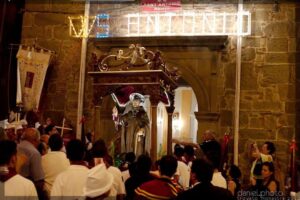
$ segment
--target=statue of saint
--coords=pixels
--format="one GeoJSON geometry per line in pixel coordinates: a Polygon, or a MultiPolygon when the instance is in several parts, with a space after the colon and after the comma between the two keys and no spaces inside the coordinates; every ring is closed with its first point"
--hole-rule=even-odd
{"type": "Polygon", "coordinates": [[[151,138],[149,124],[149,119],[147,113],[144,108],[141,104],[144,102],[144,98],[141,94],[137,93],[130,94],[130,102],[126,105],[125,110],[120,117],[120,121],[122,125],[121,136],[121,152],[134,152],[137,157],[142,154],[150,154],[150,140],[151,138]]]}

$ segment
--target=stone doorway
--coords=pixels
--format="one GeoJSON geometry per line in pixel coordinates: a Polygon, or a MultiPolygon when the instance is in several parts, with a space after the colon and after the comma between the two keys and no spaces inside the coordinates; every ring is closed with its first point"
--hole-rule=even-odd
{"type": "MultiPolygon", "coordinates": [[[[164,59],[168,66],[176,68],[180,71],[181,77],[179,81],[179,85],[187,85],[191,87],[195,94],[196,100],[198,104],[198,112],[195,113],[195,116],[198,121],[197,136],[197,141],[199,141],[202,132],[207,129],[213,129],[217,131],[220,129],[218,120],[219,118],[218,91],[223,83],[222,78],[222,73],[219,67],[222,50],[226,45],[227,41],[227,37],[163,37],[159,38],[131,38],[130,40],[127,38],[109,38],[97,41],[92,41],[89,43],[88,54],[88,59],[92,53],[96,53],[99,56],[107,54],[110,52],[115,52],[120,49],[125,49],[131,44],[140,44],[148,49],[161,51],[164,59]]],[[[95,127],[99,126],[101,130],[101,133],[96,133],[95,139],[101,137],[110,140],[113,136],[112,131],[114,126],[111,117],[111,109],[113,106],[113,101],[110,96],[103,99],[100,113],[101,121],[90,121],[87,125],[91,130],[95,127]]],[[[91,87],[92,83],[92,79],[87,76],[86,95],[87,96],[91,97],[93,92],[91,87]]],[[[90,113],[95,114],[95,111],[92,109],[91,100],[85,99],[85,113],[90,113]]],[[[91,67],[88,71],[92,71],[91,67]]]]}

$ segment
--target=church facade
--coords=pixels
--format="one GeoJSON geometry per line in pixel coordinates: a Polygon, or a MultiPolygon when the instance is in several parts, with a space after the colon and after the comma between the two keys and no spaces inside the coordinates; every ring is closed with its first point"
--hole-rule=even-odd
{"type": "MultiPolygon", "coordinates": [[[[300,9],[299,4],[292,2],[283,2],[278,5],[271,3],[245,3],[243,8],[251,13],[251,34],[242,37],[241,60],[239,127],[239,161],[242,171],[248,171],[250,162],[248,157],[249,145],[257,141],[259,145],[266,141],[271,141],[275,143],[277,148],[276,156],[282,164],[282,172],[286,172],[289,161],[290,145],[292,139],[300,140],[300,129],[299,125],[300,109],[299,35],[300,9]]],[[[165,62],[171,66],[177,67],[183,80],[193,91],[197,100],[198,110],[194,114],[198,122],[197,141],[200,142],[203,131],[207,129],[214,129],[221,140],[226,131],[234,128],[235,111],[237,52],[237,36],[230,35],[216,36],[173,36],[167,37],[162,35],[149,38],[145,36],[121,39],[117,37],[110,39],[93,38],[88,41],[87,48],[86,71],[95,71],[94,67],[89,62],[94,52],[100,57],[115,52],[120,49],[126,49],[130,43],[139,43],[148,49],[161,51],[165,62]]],[[[23,13],[21,36],[21,44],[36,44],[56,52],[53,63],[49,66],[40,103],[40,109],[44,118],[51,117],[58,125],[65,118],[75,128],[77,124],[78,93],[80,70],[81,47],[82,43],[81,38],[70,37],[69,16],[78,16],[84,14],[85,4],[80,1],[61,3],[55,1],[39,2],[25,3],[23,13]]],[[[110,141],[115,131],[112,119],[112,108],[115,104],[110,96],[104,98],[100,107],[94,107],[93,96],[92,77],[86,74],[85,79],[83,114],[87,119],[84,127],[85,131],[97,130],[96,135],[110,141]]],[[[108,9],[110,5],[91,3],[91,11],[99,9],[103,6],[103,10],[108,9]]],[[[218,12],[219,6],[226,10],[233,9],[229,4],[217,5],[210,3],[211,7],[218,12]]],[[[124,9],[128,4],[119,3],[112,5],[116,8],[124,9]]],[[[201,3],[195,6],[201,7],[201,3]]]]}

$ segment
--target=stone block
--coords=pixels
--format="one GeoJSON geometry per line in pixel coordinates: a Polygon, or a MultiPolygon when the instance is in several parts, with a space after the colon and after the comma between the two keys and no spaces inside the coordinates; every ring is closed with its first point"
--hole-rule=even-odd
{"type": "Polygon", "coordinates": [[[285,102],[285,112],[291,114],[295,113],[296,111],[296,103],[294,102],[285,102]]]}
{"type": "Polygon", "coordinates": [[[286,117],[286,125],[289,126],[295,126],[296,122],[296,114],[287,114],[286,117]]]}
{"type": "Polygon", "coordinates": [[[268,63],[274,63],[278,64],[283,63],[287,64],[288,63],[295,63],[296,58],[296,54],[292,53],[267,53],[265,59],[267,64],[268,63]]]}
{"type": "Polygon", "coordinates": [[[272,130],[276,128],[277,125],[276,120],[276,116],[272,115],[265,115],[264,118],[264,128],[269,129],[267,130],[272,130]]]}
{"type": "Polygon", "coordinates": [[[248,139],[239,139],[239,143],[238,148],[239,146],[238,151],[239,149],[239,154],[241,154],[248,151],[248,139]]]}
{"type": "Polygon", "coordinates": [[[259,100],[263,99],[264,95],[264,93],[260,91],[250,90],[242,90],[241,93],[241,99],[244,100],[259,100]]]}
{"type": "Polygon", "coordinates": [[[254,128],[250,129],[251,128],[247,129],[240,129],[239,134],[240,132],[240,139],[244,139],[261,140],[267,140],[265,139],[271,140],[275,139],[275,133],[274,133],[270,130],[263,129],[259,128],[254,128]]]}
{"type": "Polygon", "coordinates": [[[295,128],[293,127],[282,127],[278,129],[277,134],[277,140],[285,140],[290,141],[292,140],[295,133],[295,128]]]}
{"type": "Polygon", "coordinates": [[[261,38],[247,37],[245,37],[241,40],[243,40],[242,43],[242,47],[261,47],[261,38]]]}
{"type": "Polygon", "coordinates": [[[221,126],[232,126],[233,122],[233,114],[231,110],[221,110],[220,114],[221,122],[221,126]]]}
{"type": "Polygon", "coordinates": [[[46,11],[49,6],[49,3],[47,2],[38,1],[34,0],[26,0],[25,7],[26,10],[35,11],[46,11]]]}
{"type": "Polygon", "coordinates": [[[295,99],[295,95],[296,91],[295,85],[289,84],[278,84],[278,93],[281,101],[282,100],[291,100],[295,99]]]}
{"type": "Polygon", "coordinates": [[[53,28],[55,27],[51,26],[46,26],[45,29],[45,34],[44,38],[49,39],[53,39],[53,28]]]}
{"type": "MultiPolygon", "coordinates": [[[[22,30],[22,38],[45,38],[45,31],[44,27],[34,26],[32,27],[23,27],[22,30]]],[[[39,43],[39,40],[38,41],[39,43]]]]}
{"type": "Polygon", "coordinates": [[[45,120],[48,116],[49,117],[53,120],[54,124],[62,124],[62,120],[64,116],[64,112],[62,111],[53,111],[47,110],[43,113],[43,117],[45,120]]]}
{"type": "Polygon", "coordinates": [[[287,20],[291,21],[295,21],[296,17],[296,12],[294,11],[296,11],[295,7],[291,7],[293,8],[288,8],[286,12],[287,18],[287,20]]]}
{"type": "Polygon", "coordinates": [[[272,12],[270,18],[269,22],[270,21],[286,21],[288,20],[287,17],[288,19],[287,15],[287,11],[286,9],[279,6],[280,8],[279,12],[272,12]]]}
{"type": "Polygon", "coordinates": [[[259,47],[261,48],[256,48],[256,53],[259,54],[265,54],[267,52],[267,48],[265,47],[259,47]]]}
{"type": "Polygon", "coordinates": [[[34,23],[35,21],[35,25],[40,26],[51,26],[64,25],[68,25],[67,15],[63,14],[51,13],[37,13],[35,16],[34,23]]]}
{"type": "Polygon", "coordinates": [[[240,128],[246,128],[248,127],[249,119],[248,114],[250,113],[241,111],[239,114],[239,124],[240,128]]]}
{"type": "Polygon", "coordinates": [[[53,34],[55,39],[62,40],[68,40],[72,39],[70,35],[69,34],[69,30],[68,26],[55,26],[54,29],[53,34]]]}
{"type": "Polygon", "coordinates": [[[275,84],[285,83],[289,83],[290,79],[290,66],[288,65],[265,65],[262,70],[262,76],[261,83],[262,85],[275,84]]]}
{"type": "Polygon", "coordinates": [[[34,15],[32,13],[26,12],[25,12],[23,16],[23,21],[22,26],[25,27],[32,27],[34,23],[34,15]]]}
{"type": "Polygon", "coordinates": [[[277,154],[281,155],[280,154],[284,155],[288,157],[287,155],[289,155],[290,150],[289,152],[290,141],[286,140],[281,141],[283,140],[279,141],[275,141],[274,143],[276,148],[276,156],[277,154]]]}
{"type": "Polygon", "coordinates": [[[268,88],[264,88],[264,96],[265,96],[267,100],[274,101],[274,88],[270,87],[266,87],[268,88]]]}
{"type": "Polygon", "coordinates": [[[252,108],[252,103],[250,101],[242,100],[240,102],[240,110],[251,110],[252,108]]]}
{"type": "Polygon", "coordinates": [[[70,111],[69,112],[73,111],[74,112],[75,111],[76,112],[78,104],[77,101],[68,101],[68,103],[66,105],[66,111],[70,111]]]}
{"type": "Polygon", "coordinates": [[[255,48],[245,48],[247,49],[243,49],[242,52],[242,58],[241,56],[242,61],[250,61],[254,60],[256,55],[255,50],[255,48]]]}
{"type": "Polygon", "coordinates": [[[227,88],[234,89],[235,87],[235,63],[230,63],[225,66],[225,87],[227,88]]]}
{"type": "Polygon", "coordinates": [[[257,101],[253,102],[253,110],[260,111],[277,111],[277,112],[282,110],[282,103],[280,102],[264,101],[257,101]]]}
{"type": "MultiPolygon", "coordinates": [[[[71,13],[73,13],[79,15],[83,15],[84,13],[84,1],[74,1],[70,2],[69,0],[52,0],[51,3],[52,3],[51,8],[52,11],[61,12],[66,12],[66,10],[71,13]]],[[[93,7],[92,5],[91,7],[93,7]]],[[[95,7],[97,7],[96,5],[95,7]]]]}
{"type": "Polygon", "coordinates": [[[224,97],[223,96],[220,100],[220,106],[221,110],[222,108],[226,108],[226,101],[224,97]]]}
{"type": "Polygon", "coordinates": [[[242,63],[241,70],[241,89],[244,90],[257,90],[258,86],[257,74],[255,73],[254,69],[254,65],[252,64],[246,63],[242,63]]]}
{"type": "Polygon", "coordinates": [[[38,44],[43,47],[51,50],[56,52],[60,52],[61,48],[61,45],[62,41],[50,39],[46,40],[48,39],[42,39],[44,40],[40,40],[39,39],[38,44]]]}
{"type": "Polygon", "coordinates": [[[254,118],[250,118],[249,123],[249,128],[264,128],[264,118],[262,117],[256,117],[254,118]]]}
{"type": "Polygon", "coordinates": [[[263,63],[265,60],[265,54],[256,54],[255,61],[257,63],[263,63]]]}
{"type": "Polygon", "coordinates": [[[266,26],[263,31],[264,31],[264,35],[267,37],[295,37],[296,30],[295,29],[295,24],[291,22],[286,22],[279,21],[275,22],[272,22],[267,25],[266,26]]]}
{"type": "Polygon", "coordinates": [[[260,9],[262,10],[256,10],[256,11],[251,13],[251,19],[254,21],[269,21],[270,19],[270,14],[271,14],[270,10],[260,9]]]}
{"type": "Polygon", "coordinates": [[[288,50],[288,39],[286,38],[270,38],[267,40],[267,44],[268,52],[287,52],[288,50]]]}
{"type": "Polygon", "coordinates": [[[251,35],[254,36],[261,36],[263,35],[262,28],[262,24],[263,24],[262,22],[252,21],[251,24],[251,35]]]}
{"type": "Polygon", "coordinates": [[[51,95],[50,99],[51,103],[53,106],[53,110],[64,110],[65,104],[65,95],[62,93],[57,93],[53,95],[51,95]]]}
{"type": "Polygon", "coordinates": [[[63,74],[61,74],[59,79],[56,83],[56,92],[60,93],[62,92],[66,92],[67,90],[66,80],[64,80],[63,74]]]}
{"type": "Polygon", "coordinates": [[[297,39],[295,38],[289,38],[288,43],[288,52],[295,52],[297,49],[297,44],[298,46],[297,39]]]}

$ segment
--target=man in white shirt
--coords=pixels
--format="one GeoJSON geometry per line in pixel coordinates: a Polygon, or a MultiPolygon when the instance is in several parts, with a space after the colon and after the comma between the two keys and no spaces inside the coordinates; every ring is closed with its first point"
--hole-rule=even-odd
{"type": "Polygon", "coordinates": [[[70,141],[67,145],[66,149],[67,153],[67,157],[70,161],[71,165],[64,171],[58,175],[53,184],[51,192],[51,199],[57,200],[62,199],[70,199],[70,197],[75,198],[73,199],[79,198],[83,196],[83,189],[85,185],[87,176],[89,170],[85,164],[83,160],[85,149],[84,144],[79,140],[75,139],[70,141]]]}
{"type": "Polygon", "coordinates": [[[122,179],[122,174],[120,170],[116,167],[113,166],[113,160],[111,156],[107,155],[104,157],[104,161],[107,167],[108,172],[113,176],[113,184],[111,189],[109,195],[112,199],[118,199],[116,200],[124,199],[125,195],[125,185],[122,179]]]}
{"type": "Polygon", "coordinates": [[[67,155],[63,152],[61,150],[63,146],[63,141],[60,135],[58,134],[52,134],[49,139],[48,144],[51,150],[51,151],[46,154],[46,155],[42,156],[42,165],[45,175],[45,189],[47,192],[49,196],[50,194],[53,183],[58,175],[59,174],[67,169],[70,165],[70,163],[66,156],[67,155]]]}
{"type": "Polygon", "coordinates": [[[183,162],[182,159],[184,153],[184,149],[179,145],[175,145],[174,150],[174,155],[177,160],[177,170],[175,174],[175,177],[178,176],[178,181],[179,183],[185,190],[189,188],[190,176],[190,167],[183,162]]]}
{"type": "Polygon", "coordinates": [[[2,140],[4,141],[0,141],[0,188],[4,188],[4,194],[1,194],[3,191],[3,189],[0,193],[0,197],[5,197],[3,199],[11,197],[19,197],[20,199],[29,200],[38,199],[36,190],[34,184],[29,180],[17,174],[15,169],[17,157],[16,158],[17,150],[17,146],[15,142],[7,140],[2,140]]]}

